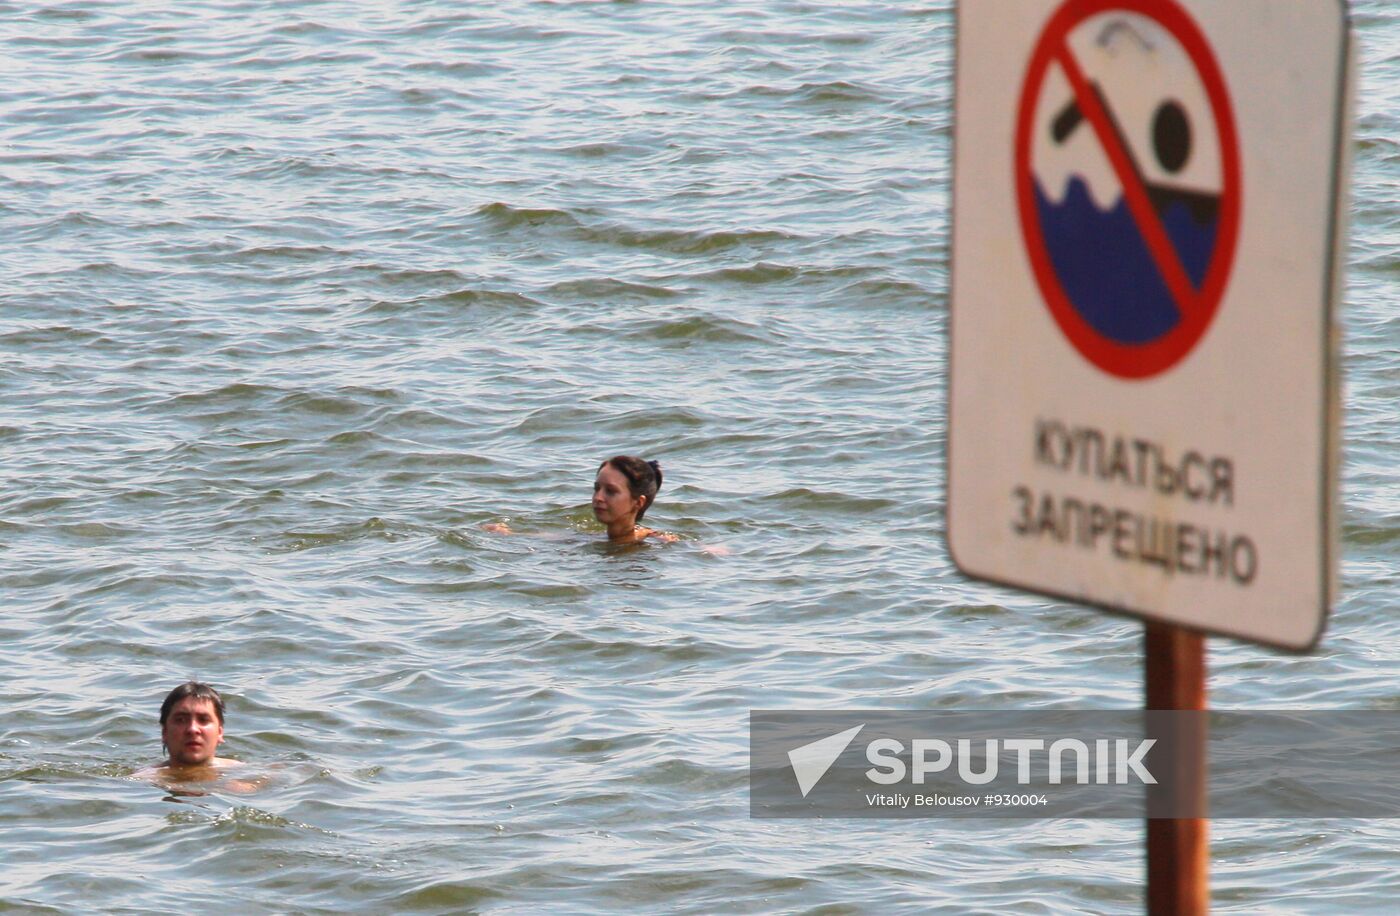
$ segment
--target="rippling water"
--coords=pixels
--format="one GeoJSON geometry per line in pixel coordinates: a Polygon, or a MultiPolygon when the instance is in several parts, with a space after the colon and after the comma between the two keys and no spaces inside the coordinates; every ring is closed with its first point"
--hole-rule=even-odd
{"type": "MultiPolygon", "coordinates": [[[[0,908],[444,911],[1133,911],[1141,906],[1141,825],[1117,822],[765,822],[747,818],[747,710],[752,707],[1018,708],[1139,704],[1140,625],[963,580],[951,568],[941,533],[952,3],[763,2],[229,3],[174,7],[150,2],[0,3],[5,75],[0,94],[0,449],[0,908]],[[160,754],[155,710],[168,687],[191,675],[219,684],[229,702],[227,753],[275,776],[264,792],[174,799],[129,775],[160,754]],[[667,480],[650,520],[683,542],[623,551],[606,548],[586,506],[594,467],[616,451],[659,458],[667,480]],[[525,533],[507,538],[480,529],[501,519],[525,533]]],[[[1400,321],[1400,11],[1369,0],[1354,5],[1362,52],[1347,320],[1344,592],[1319,653],[1304,658],[1214,642],[1214,706],[1397,708],[1400,626],[1390,608],[1400,556],[1400,321]]],[[[1213,824],[1214,900],[1220,911],[1385,912],[1395,900],[1400,828],[1377,820],[1213,824]]]]}

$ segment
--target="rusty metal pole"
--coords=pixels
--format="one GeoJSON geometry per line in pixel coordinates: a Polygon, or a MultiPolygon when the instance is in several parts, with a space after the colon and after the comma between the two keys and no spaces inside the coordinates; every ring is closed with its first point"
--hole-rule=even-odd
{"type": "MultiPolygon", "coordinates": [[[[1150,818],[1146,820],[1147,873],[1147,912],[1152,916],[1203,916],[1209,909],[1208,865],[1209,861],[1208,820],[1203,817],[1174,819],[1150,818]]],[[[1145,665],[1146,709],[1151,710],[1203,710],[1207,708],[1204,636],[1175,626],[1148,622],[1145,631],[1145,665]]],[[[1178,786],[1185,788],[1198,811],[1205,812],[1205,746],[1203,730],[1194,731],[1197,740],[1178,740],[1169,759],[1178,786]]]]}

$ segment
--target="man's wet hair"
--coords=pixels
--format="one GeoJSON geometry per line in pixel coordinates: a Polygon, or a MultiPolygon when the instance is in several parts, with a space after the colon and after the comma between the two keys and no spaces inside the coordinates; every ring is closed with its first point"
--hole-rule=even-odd
{"type": "Polygon", "coordinates": [[[178,703],[187,698],[207,700],[211,702],[220,725],[224,724],[224,702],[218,691],[208,684],[191,680],[173,689],[164,699],[160,712],[160,725],[164,728],[171,711],[178,703]]]}

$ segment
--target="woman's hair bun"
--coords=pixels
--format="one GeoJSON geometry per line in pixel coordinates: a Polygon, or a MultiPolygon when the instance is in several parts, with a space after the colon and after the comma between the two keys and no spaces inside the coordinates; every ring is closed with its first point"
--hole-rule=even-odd
{"type": "Polygon", "coordinates": [[[663,476],[659,462],[655,460],[650,460],[647,463],[651,468],[655,475],[657,488],[659,489],[662,483],[663,476]]]}

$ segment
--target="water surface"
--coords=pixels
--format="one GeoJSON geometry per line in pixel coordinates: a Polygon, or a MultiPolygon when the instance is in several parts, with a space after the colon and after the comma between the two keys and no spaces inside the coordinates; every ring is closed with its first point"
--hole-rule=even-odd
{"type": "MultiPolygon", "coordinates": [[[[951,568],[942,531],[952,19],[951,3],[444,3],[209,2],[193,6],[124,1],[1,6],[0,175],[0,450],[0,909],[173,910],[196,901],[237,911],[1135,912],[1141,909],[1141,825],[1129,822],[767,822],[748,819],[746,714],[751,707],[1024,708],[1139,704],[1140,624],[964,580],[951,568]],[[265,792],[174,799],[129,775],[160,755],[156,711],[164,691],[188,676],[216,683],[229,699],[226,753],[283,774],[265,792]],[[648,521],[682,536],[679,545],[619,551],[604,546],[586,505],[597,461],[619,451],[659,458],[667,480],[648,521]],[[502,538],[479,527],[502,519],[528,534],[502,538]]],[[[1354,5],[1362,55],[1347,303],[1343,593],[1322,648],[1307,658],[1212,642],[1212,702],[1219,707],[1396,708],[1400,626],[1390,606],[1400,557],[1400,322],[1400,11],[1368,0],[1354,5]]],[[[1213,824],[1215,907],[1221,912],[1386,912],[1395,900],[1400,828],[1379,820],[1213,824]]]]}

